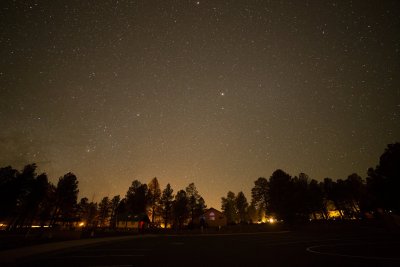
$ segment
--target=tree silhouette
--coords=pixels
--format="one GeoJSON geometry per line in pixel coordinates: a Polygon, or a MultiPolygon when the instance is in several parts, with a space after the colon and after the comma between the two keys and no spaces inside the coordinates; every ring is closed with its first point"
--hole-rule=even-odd
{"type": "Polygon", "coordinates": [[[86,211],[87,225],[89,227],[97,227],[98,225],[98,214],[99,216],[98,204],[94,202],[89,202],[86,207],[86,211]]]}
{"type": "Polygon", "coordinates": [[[268,208],[278,219],[282,219],[289,222],[293,222],[295,215],[295,207],[293,191],[293,183],[290,175],[279,169],[274,171],[272,175],[269,180],[269,186],[268,193],[269,197],[268,208]]]}
{"type": "Polygon", "coordinates": [[[167,228],[169,221],[170,221],[173,204],[174,197],[173,194],[173,190],[170,185],[169,183],[168,183],[162,193],[161,200],[162,214],[164,221],[165,228],[167,228]]]}
{"type": "Polygon", "coordinates": [[[109,221],[110,211],[111,207],[111,203],[108,197],[103,197],[98,206],[99,219],[99,223],[100,227],[104,227],[107,221],[109,221]]]}
{"type": "Polygon", "coordinates": [[[246,222],[247,218],[247,213],[248,203],[246,198],[243,192],[241,190],[237,195],[235,199],[236,209],[238,213],[240,223],[246,222]]]}
{"type": "Polygon", "coordinates": [[[49,185],[47,175],[43,173],[38,176],[36,174],[37,165],[33,163],[25,166],[22,172],[18,172],[10,167],[2,168],[0,171],[0,194],[1,204],[0,219],[8,221],[8,230],[25,227],[30,227],[39,214],[44,202],[49,185]]]}
{"type": "Polygon", "coordinates": [[[56,188],[52,183],[48,183],[47,190],[44,196],[44,198],[40,206],[40,207],[38,215],[38,219],[40,223],[40,226],[44,227],[51,219],[52,218],[52,214],[54,210],[54,205],[56,201],[56,188]]]}
{"type": "Polygon", "coordinates": [[[349,175],[345,181],[346,187],[346,194],[348,209],[350,212],[348,215],[351,217],[358,217],[365,206],[366,188],[366,186],[363,180],[358,174],[354,173],[350,175],[349,175]]]}
{"type": "Polygon", "coordinates": [[[71,219],[73,216],[74,209],[77,203],[77,198],[79,190],[78,189],[78,182],[77,178],[73,173],[69,172],[62,177],[60,177],[58,181],[55,193],[55,206],[52,221],[53,226],[57,221],[61,220],[65,222],[67,220],[71,219]]]}
{"type": "Polygon", "coordinates": [[[87,226],[88,220],[88,206],[89,202],[87,197],[82,197],[77,205],[76,214],[78,218],[82,221],[85,221],[87,226]]]}
{"type": "Polygon", "coordinates": [[[115,213],[116,219],[116,224],[117,222],[117,221],[128,216],[128,210],[127,199],[125,198],[123,198],[119,203],[116,209],[115,213]]]}
{"type": "Polygon", "coordinates": [[[185,191],[183,190],[179,190],[181,191],[178,191],[175,197],[175,199],[173,203],[173,213],[175,222],[179,229],[181,229],[190,212],[189,207],[189,200],[185,191]]]}
{"type": "Polygon", "coordinates": [[[110,228],[114,228],[116,227],[117,219],[117,211],[120,201],[120,195],[116,195],[111,199],[110,206],[110,228]]]}
{"type": "Polygon", "coordinates": [[[221,207],[223,212],[227,218],[228,225],[229,224],[231,224],[236,223],[236,222],[238,218],[238,213],[236,203],[236,197],[234,193],[230,191],[229,191],[226,198],[222,197],[221,200],[222,202],[221,207]]]}
{"type": "Polygon", "coordinates": [[[247,210],[247,215],[250,222],[251,223],[258,222],[261,218],[262,217],[258,215],[260,215],[256,205],[254,202],[251,202],[247,210]]]}
{"type": "Polygon", "coordinates": [[[292,196],[291,194],[292,200],[291,207],[294,214],[292,216],[297,220],[304,220],[308,217],[310,213],[309,202],[308,188],[308,184],[309,176],[304,173],[300,173],[298,177],[296,176],[291,178],[291,182],[292,186],[289,190],[291,190],[292,196]]]}
{"type": "Polygon", "coordinates": [[[367,184],[369,193],[373,200],[372,206],[376,209],[380,208],[389,211],[400,214],[400,194],[397,192],[400,187],[400,143],[396,143],[392,144],[389,144],[381,156],[378,164],[375,169],[370,168],[368,171],[368,175],[367,184]]]}
{"type": "Polygon", "coordinates": [[[31,186],[31,190],[26,197],[26,201],[24,215],[25,219],[23,220],[22,225],[31,226],[36,217],[39,213],[42,207],[44,206],[43,203],[46,199],[47,192],[49,188],[49,184],[48,179],[46,174],[42,173],[33,180],[31,186]]]}
{"type": "MultiPolygon", "coordinates": [[[[194,183],[189,184],[185,189],[178,191],[175,198],[170,184],[161,192],[157,178],[153,178],[148,185],[144,184],[137,180],[133,181],[126,194],[125,198],[121,200],[120,196],[114,196],[111,201],[107,196],[103,198],[99,204],[90,202],[84,197],[77,205],[78,185],[78,180],[72,172],[60,177],[56,186],[49,182],[46,173],[37,175],[36,171],[37,167],[35,163],[26,165],[20,172],[10,166],[0,168],[0,221],[5,222],[10,230],[25,227],[29,227],[35,222],[43,226],[49,224],[53,226],[60,222],[64,223],[75,221],[78,217],[85,221],[88,226],[105,225],[110,220],[110,229],[115,227],[119,216],[126,216],[139,214],[150,211],[152,215],[151,221],[155,223],[157,214],[161,216],[167,226],[173,217],[176,226],[181,228],[189,217],[193,226],[195,218],[203,213],[206,207],[205,201],[200,195],[194,183]]],[[[400,195],[397,191],[400,186],[400,143],[389,144],[379,159],[379,164],[374,168],[369,168],[366,182],[356,172],[343,179],[334,180],[326,177],[323,182],[318,182],[303,173],[293,177],[281,170],[274,171],[268,180],[262,177],[256,180],[251,191],[252,199],[250,207],[245,196],[242,191],[236,195],[232,192],[228,192],[227,196],[221,198],[223,211],[227,217],[229,223],[243,222],[248,220],[257,221],[261,218],[261,213],[272,214],[279,219],[291,222],[312,218],[317,219],[320,213],[324,219],[328,218],[328,208],[337,209],[343,219],[360,217],[363,213],[373,210],[381,212],[400,214],[400,195]]]]}
{"type": "Polygon", "coordinates": [[[148,203],[151,209],[151,222],[154,223],[155,217],[158,212],[160,206],[160,202],[161,192],[159,183],[156,177],[154,177],[150,182],[148,185],[148,203]]]}
{"type": "Polygon", "coordinates": [[[309,194],[308,203],[310,211],[314,219],[317,219],[317,214],[321,214],[324,219],[327,219],[327,212],[326,208],[324,204],[324,195],[322,185],[316,181],[317,180],[312,179],[309,184],[308,188],[309,194]]]}
{"type": "Polygon", "coordinates": [[[23,227],[29,210],[29,205],[28,200],[29,196],[32,192],[32,188],[36,174],[36,170],[37,166],[33,163],[25,166],[22,172],[17,175],[17,179],[15,184],[16,188],[15,193],[16,199],[16,205],[14,209],[14,216],[9,226],[9,229],[13,229],[23,227]]]}
{"type": "Polygon", "coordinates": [[[256,206],[258,206],[260,210],[264,210],[264,212],[267,212],[267,210],[269,199],[269,191],[268,193],[269,188],[268,181],[266,178],[260,177],[254,182],[254,186],[251,191],[252,197],[252,203],[256,206]]]}
{"type": "Polygon", "coordinates": [[[19,174],[18,170],[14,169],[10,166],[0,168],[0,221],[11,221],[15,217],[16,213],[16,209],[18,201],[19,191],[18,182],[18,178],[19,174]]]}
{"type": "Polygon", "coordinates": [[[205,205],[205,201],[201,195],[197,202],[195,210],[195,216],[198,217],[204,214],[205,210],[207,207],[206,203],[205,205]]]}
{"type": "Polygon", "coordinates": [[[88,201],[88,198],[84,197],[85,198],[82,198],[77,206],[78,216],[81,220],[83,220],[86,224],[85,226],[89,228],[94,227],[96,227],[98,223],[98,207],[97,203],[91,202],[88,201]]]}
{"type": "Polygon", "coordinates": [[[127,211],[135,215],[141,214],[146,212],[146,210],[148,202],[148,188],[146,184],[142,184],[139,180],[134,180],[128,190],[126,194],[126,199],[127,211]]]}
{"type": "Polygon", "coordinates": [[[191,220],[191,225],[193,225],[194,221],[195,218],[203,214],[206,207],[204,199],[201,197],[194,183],[190,183],[186,188],[186,195],[188,199],[188,207],[190,212],[191,220]]]}

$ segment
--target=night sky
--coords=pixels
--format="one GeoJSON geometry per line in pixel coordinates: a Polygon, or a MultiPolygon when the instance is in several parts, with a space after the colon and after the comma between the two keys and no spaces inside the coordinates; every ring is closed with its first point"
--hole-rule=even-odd
{"type": "Polygon", "coordinates": [[[79,181],[80,195],[96,201],[105,196],[124,195],[134,178],[146,183],[156,176],[163,189],[169,181],[176,192],[193,181],[209,206],[220,208],[220,198],[230,190],[236,192],[243,190],[250,201],[250,190],[258,176],[269,177],[278,167],[293,175],[304,172],[316,180],[345,178],[354,171],[365,178],[367,169],[376,165],[387,144],[400,141],[400,1],[320,1],[241,1],[237,0],[227,1],[88,1],[80,0],[58,1],[6,1],[0,3],[0,165],[21,168],[27,163],[36,162],[41,171],[46,171],[53,182],[69,171],[75,172],[79,181]]]}

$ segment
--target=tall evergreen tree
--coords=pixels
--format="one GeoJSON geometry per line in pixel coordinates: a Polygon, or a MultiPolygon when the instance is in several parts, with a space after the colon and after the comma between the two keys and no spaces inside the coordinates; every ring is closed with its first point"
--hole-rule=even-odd
{"type": "Polygon", "coordinates": [[[269,210],[279,219],[282,219],[287,221],[292,222],[295,216],[293,210],[294,209],[293,202],[293,185],[292,180],[290,175],[279,169],[274,171],[269,180],[268,187],[268,198],[269,196],[268,206],[269,210]]]}
{"type": "Polygon", "coordinates": [[[248,218],[252,224],[253,223],[257,222],[262,219],[261,218],[261,217],[258,210],[256,205],[255,205],[252,201],[247,210],[247,214],[248,218]]]}
{"type": "Polygon", "coordinates": [[[227,218],[228,225],[229,224],[237,223],[236,222],[238,219],[238,213],[236,203],[236,197],[234,193],[230,191],[229,191],[226,198],[224,197],[221,198],[222,203],[221,207],[223,212],[227,218]]]}
{"type": "Polygon", "coordinates": [[[189,197],[188,199],[186,192],[183,190],[179,190],[181,191],[178,191],[175,197],[175,199],[173,203],[173,212],[175,223],[180,229],[182,228],[185,221],[187,219],[190,212],[189,207],[189,197]]]}
{"type": "Polygon", "coordinates": [[[119,204],[121,200],[120,199],[120,195],[116,195],[111,199],[110,208],[110,228],[114,228],[116,227],[117,219],[117,209],[119,204]]]}
{"type": "Polygon", "coordinates": [[[251,191],[252,197],[252,202],[255,206],[259,207],[259,209],[264,211],[266,214],[267,210],[269,196],[268,189],[269,191],[268,181],[266,178],[260,177],[254,182],[254,186],[251,191]]]}
{"type": "Polygon", "coordinates": [[[204,199],[202,198],[197,189],[194,183],[190,183],[186,188],[186,193],[188,200],[188,207],[190,212],[191,220],[191,224],[193,225],[195,219],[203,214],[206,207],[204,199]]]}
{"type": "Polygon", "coordinates": [[[310,211],[314,219],[317,219],[317,214],[321,214],[323,218],[327,219],[327,213],[326,208],[324,204],[324,196],[321,184],[316,181],[316,180],[312,179],[309,184],[309,203],[310,211]]]}
{"type": "Polygon", "coordinates": [[[235,199],[236,210],[237,210],[240,222],[243,223],[247,221],[247,213],[248,203],[246,198],[243,192],[241,190],[237,195],[235,199]]]}
{"type": "Polygon", "coordinates": [[[34,184],[34,180],[36,176],[36,169],[37,167],[35,163],[29,164],[25,166],[21,173],[17,174],[17,179],[15,185],[16,201],[16,205],[14,211],[14,216],[9,226],[9,229],[14,229],[19,227],[23,227],[28,213],[29,213],[29,202],[28,200],[31,193],[33,184],[34,184]]]}
{"type": "Polygon", "coordinates": [[[9,166],[0,169],[0,221],[7,221],[9,225],[12,219],[16,216],[16,212],[18,201],[19,192],[18,181],[19,171],[9,166]]]}
{"type": "Polygon", "coordinates": [[[73,215],[74,209],[77,203],[77,197],[79,192],[78,187],[78,182],[77,177],[72,173],[70,172],[59,178],[57,185],[55,194],[56,196],[55,203],[55,207],[53,215],[52,224],[54,224],[60,219],[64,221],[71,218],[73,215]]]}
{"type": "Polygon", "coordinates": [[[104,227],[109,221],[110,212],[111,206],[111,202],[108,197],[104,197],[100,202],[98,206],[99,219],[99,223],[100,227],[104,227]]]}
{"type": "Polygon", "coordinates": [[[395,143],[393,144],[389,144],[382,155],[380,156],[379,163],[374,169],[370,168],[368,171],[368,176],[367,183],[369,195],[372,199],[372,207],[376,209],[381,209],[398,214],[400,214],[400,195],[398,191],[400,187],[400,143],[395,143]]]}
{"type": "Polygon", "coordinates": [[[165,189],[163,190],[161,198],[162,216],[163,216],[165,228],[167,227],[171,218],[171,214],[172,210],[174,197],[173,193],[173,189],[171,187],[169,183],[168,183],[165,189]]]}
{"type": "Polygon", "coordinates": [[[150,182],[148,185],[148,203],[150,207],[151,211],[151,222],[154,223],[155,219],[156,216],[160,208],[160,202],[161,192],[159,183],[156,177],[154,177],[150,182]]]}
{"type": "Polygon", "coordinates": [[[145,213],[147,208],[148,202],[148,188],[146,184],[142,184],[139,180],[134,180],[128,190],[126,194],[126,203],[127,211],[135,215],[143,213],[145,213]]]}

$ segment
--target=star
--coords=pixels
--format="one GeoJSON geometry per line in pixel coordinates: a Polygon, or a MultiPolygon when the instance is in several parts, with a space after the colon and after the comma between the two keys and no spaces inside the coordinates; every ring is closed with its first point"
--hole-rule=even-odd
{"type": "Polygon", "coordinates": [[[16,168],[31,158],[38,162],[52,162],[39,165],[53,179],[66,170],[74,170],[79,174],[81,196],[90,196],[95,192],[103,192],[109,177],[115,177],[117,187],[106,194],[125,193],[133,179],[142,178],[141,183],[147,183],[146,177],[158,176],[162,188],[169,182],[177,193],[186,182],[195,182],[209,206],[220,206],[220,198],[229,190],[251,192],[252,180],[260,176],[270,176],[276,165],[295,176],[300,169],[319,181],[326,177],[345,178],[351,172],[365,174],[388,143],[399,141],[400,123],[399,79],[394,76],[399,70],[398,60],[400,52],[398,17],[391,0],[377,4],[367,0],[364,9],[344,3],[327,4],[322,1],[273,5],[266,1],[215,1],[189,0],[184,4],[179,1],[150,1],[145,5],[138,5],[133,1],[120,1],[111,8],[105,1],[98,1],[95,12],[86,12],[86,1],[70,1],[68,5],[17,4],[19,1],[6,1],[4,10],[17,10],[19,15],[6,20],[0,48],[4,55],[0,61],[0,154],[0,167],[11,165],[16,168]],[[100,178],[95,184],[88,183],[92,176],[100,178]],[[99,168],[89,164],[95,159],[99,168]],[[331,150],[330,161],[325,159],[331,150]],[[225,181],[232,181],[227,189],[225,181]]]}

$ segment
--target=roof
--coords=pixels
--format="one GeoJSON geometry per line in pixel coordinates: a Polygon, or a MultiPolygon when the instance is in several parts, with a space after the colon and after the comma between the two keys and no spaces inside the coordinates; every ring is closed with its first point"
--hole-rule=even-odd
{"type": "Polygon", "coordinates": [[[218,213],[222,215],[224,214],[220,211],[212,207],[210,208],[206,210],[205,210],[204,214],[210,213],[211,212],[218,213]]]}

